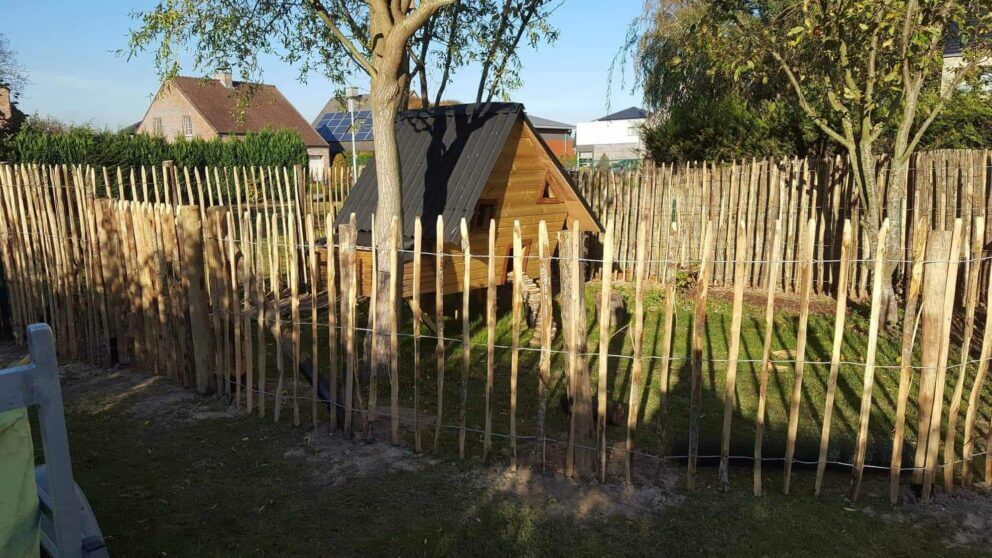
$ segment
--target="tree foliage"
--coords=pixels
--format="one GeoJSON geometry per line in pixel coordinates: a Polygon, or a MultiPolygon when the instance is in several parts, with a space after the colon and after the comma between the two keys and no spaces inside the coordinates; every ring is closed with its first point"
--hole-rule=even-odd
{"type": "MultiPolygon", "coordinates": [[[[217,1],[204,4],[166,0],[150,11],[134,15],[141,25],[131,35],[129,47],[120,52],[131,56],[151,48],[156,64],[167,78],[180,71],[179,52],[189,51],[193,69],[205,72],[234,63],[246,80],[261,80],[264,74],[258,55],[272,55],[296,67],[301,82],[316,74],[342,86],[337,95],[343,97],[343,85],[353,78],[356,69],[368,74],[360,59],[371,60],[374,42],[369,34],[368,7],[366,0],[282,1],[243,0],[236,2],[217,1]],[[335,31],[326,24],[323,14],[334,24],[335,31]]],[[[411,38],[408,50],[410,84],[419,95],[438,105],[453,77],[471,65],[479,67],[477,102],[506,97],[521,85],[519,48],[524,45],[534,48],[556,41],[560,32],[550,24],[550,17],[564,0],[457,0],[433,13],[411,38]]]]}
{"type": "MultiPolygon", "coordinates": [[[[802,106],[788,74],[766,46],[754,48],[753,28],[742,26],[741,18],[751,26],[750,16],[738,18],[730,8],[734,3],[661,0],[639,23],[645,29],[633,35],[626,49],[637,49],[637,68],[647,103],[661,116],[645,131],[650,155],[659,160],[706,159],[778,155],[802,156],[846,152],[845,146],[832,140],[802,106]]],[[[843,39],[835,27],[832,40],[799,41],[800,25],[777,31],[787,39],[787,52],[800,79],[805,101],[815,114],[825,115],[832,128],[843,129],[843,122],[833,110],[832,99],[851,95],[828,87],[836,83],[848,88],[859,81],[860,70],[834,75],[817,67],[837,68],[841,40],[855,41],[859,53],[869,49],[857,39],[843,39]]],[[[877,152],[888,153],[894,148],[904,98],[898,83],[890,83],[874,102],[877,136],[874,147],[877,152]]],[[[943,41],[932,44],[931,61],[918,97],[921,110],[914,118],[914,124],[919,127],[940,101],[940,57],[943,41]]],[[[979,118],[982,107],[975,94],[961,92],[943,102],[956,108],[954,119],[939,110],[931,125],[944,132],[953,132],[955,123],[966,117],[961,111],[972,107],[979,118]]],[[[965,147],[981,143],[980,136],[992,144],[992,136],[982,134],[981,126],[968,135],[923,133],[919,147],[965,147]]],[[[973,20],[965,27],[970,37],[962,37],[967,57],[980,59],[985,45],[975,35],[981,24],[973,20]]],[[[769,14],[758,21],[760,38],[776,34],[765,28],[776,24],[771,15],[787,10],[772,3],[753,4],[758,13],[769,14]]],[[[944,37],[960,29],[950,17],[944,37]]],[[[899,8],[886,2],[878,11],[888,10],[890,18],[899,8]]],[[[964,72],[960,77],[963,82],[975,79],[976,73],[964,72]]],[[[818,28],[814,35],[820,37],[829,30],[818,28]]],[[[858,66],[848,57],[848,65],[858,66]]]]}
{"type": "Polygon", "coordinates": [[[662,119],[645,126],[642,135],[648,157],[659,162],[670,162],[794,156],[799,155],[825,154],[827,145],[815,128],[805,121],[795,105],[787,99],[772,99],[749,101],[736,94],[731,93],[711,98],[699,97],[674,104],[662,119]]]}
{"type": "MultiPolygon", "coordinates": [[[[990,60],[992,37],[992,13],[986,0],[659,0],[646,18],[654,24],[636,43],[648,101],[668,114],[677,115],[682,103],[704,105],[706,92],[714,98],[740,96],[752,110],[763,102],[786,94],[798,108],[803,121],[811,124],[848,158],[858,194],[857,203],[864,204],[863,222],[869,241],[874,242],[883,219],[890,219],[892,232],[886,240],[894,254],[904,229],[899,204],[905,196],[909,159],[960,87],[978,78],[979,68],[990,60]],[[943,50],[951,39],[960,44],[964,64],[943,76],[943,50]],[[884,194],[878,190],[878,156],[887,155],[887,187],[884,194]]],[[[896,316],[891,283],[885,285],[886,320],[891,323],[896,316]]],[[[884,273],[892,277],[897,266],[889,262],[884,273]]]]}
{"type": "Polygon", "coordinates": [[[973,88],[958,93],[949,101],[939,117],[935,120],[921,140],[921,147],[931,149],[985,149],[992,146],[992,94],[980,88],[973,88]]]}

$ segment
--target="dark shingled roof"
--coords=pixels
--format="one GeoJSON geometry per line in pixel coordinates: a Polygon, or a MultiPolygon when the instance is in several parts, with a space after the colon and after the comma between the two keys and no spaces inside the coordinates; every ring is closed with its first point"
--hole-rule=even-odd
{"type": "MultiPolygon", "coordinates": [[[[489,103],[439,107],[428,111],[421,110],[401,112],[397,117],[396,128],[402,174],[404,237],[412,238],[414,231],[413,217],[420,214],[426,238],[433,238],[437,215],[444,215],[445,241],[454,242],[460,238],[459,225],[462,218],[470,218],[501,151],[514,125],[523,116],[523,105],[516,103],[489,103]]],[[[377,205],[377,178],[374,161],[367,166],[345,201],[337,219],[337,224],[347,223],[351,213],[355,213],[359,234],[371,232],[371,217],[377,205]]]]}
{"type": "Polygon", "coordinates": [[[574,130],[575,126],[570,124],[560,122],[532,115],[527,115],[530,121],[536,129],[574,130]]]}
{"type": "Polygon", "coordinates": [[[629,108],[613,113],[598,119],[600,121],[626,120],[647,118],[648,114],[644,109],[637,107],[629,107],[629,108]]]}

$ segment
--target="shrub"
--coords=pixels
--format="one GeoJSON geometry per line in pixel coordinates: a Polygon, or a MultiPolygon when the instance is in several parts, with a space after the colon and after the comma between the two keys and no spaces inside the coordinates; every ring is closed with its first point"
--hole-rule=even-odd
{"type": "MultiPolygon", "coordinates": [[[[345,152],[338,153],[333,156],[331,166],[337,167],[340,166],[351,167],[352,163],[352,158],[350,154],[345,152]]],[[[359,167],[364,167],[373,159],[373,152],[359,151],[357,157],[357,163],[359,167]]]]}
{"type": "MultiPolygon", "coordinates": [[[[978,88],[967,91],[962,91],[954,95],[927,131],[921,142],[921,149],[984,149],[992,145],[992,93],[978,88]]],[[[933,99],[928,99],[926,103],[933,103],[933,99]]]]}
{"type": "Polygon", "coordinates": [[[306,165],[308,160],[306,147],[298,133],[292,130],[266,130],[248,133],[235,141],[218,138],[210,140],[181,138],[170,144],[163,137],[119,131],[96,130],[85,125],[55,129],[40,120],[31,119],[19,132],[7,140],[4,150],[11,161],[50,164],[84,164],[125,167],[147,165],[158,165],[170,159],[180,166],[276,166],[306,165]]]}

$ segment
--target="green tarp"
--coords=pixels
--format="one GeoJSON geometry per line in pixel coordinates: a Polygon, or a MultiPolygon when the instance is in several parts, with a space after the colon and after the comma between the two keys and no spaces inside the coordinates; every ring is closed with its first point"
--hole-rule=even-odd
{"type": "Polygon", "coordinates": [[[27,409],[16,409],[0,413],[0,557],[8,558],[37,557],[39,553],[39,505],[34,473],[34,454],[27,409]]]}

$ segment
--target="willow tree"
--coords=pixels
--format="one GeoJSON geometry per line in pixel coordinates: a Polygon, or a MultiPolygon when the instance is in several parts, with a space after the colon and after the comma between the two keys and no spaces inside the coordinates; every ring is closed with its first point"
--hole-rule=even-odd
{"type": "MultiPolygon", "coordinates": [[[[992,19],[988,0],[655,0],[647,17],[648,29],[637,39],[644,76],[678,76],[684,71],[651,72],[653,67],[678,68],[687,49],[705,49],[705,59],[713,64],[704,70],[707,77],[716,74],[738,81],[760,84],[779,83],[792,97],[807,120],[848,156],[862,209],[862,221],[873,248],[882,220],[890,218],[889,254],[898,254],[902,228],[901,205],[907,194],[909,160],[927,131],[959,87],[977,78],[981,68],[989,63],[992,19]],[[680,14],[691,14],[692,32],[680,35],[689,38],[689,46],[658,51],[657,30],[667,31],[680,14]],[[963,62],[955,68],[945,69],[943,55],[947,43],[960,44],[963,62]],[[888,162],[885,192],[880,191],[878,162],[883,155],[888,162]]],[[[884,282],[885,319],[891,324],[897,319],[893,281],[884,282]]],[[[890,260],[884,273],[894,279],[897,263],[890,260]]],[[[647,81],[645,88],[658,88],[660,84],[647,81]]]]}

